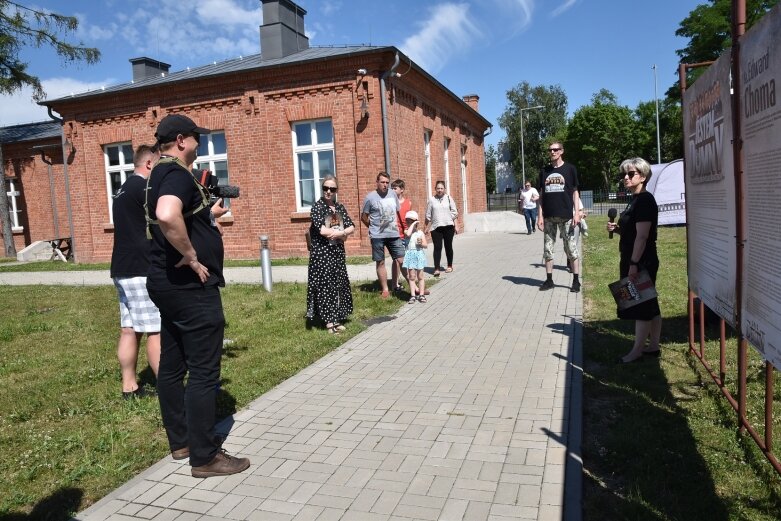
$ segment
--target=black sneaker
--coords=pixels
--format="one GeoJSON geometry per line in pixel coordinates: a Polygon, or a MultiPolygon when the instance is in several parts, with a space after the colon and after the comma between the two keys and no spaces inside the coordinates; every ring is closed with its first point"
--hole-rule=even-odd
{"type": "Polygon", "coordinates": [[[576,293],[580,292],[581,286],[579,280],[573,280],[572,287],[571,285],[570,291],[574,293],[576,293]]]}
{"type": "Polygon", "coordinates": [[[545,291],[554,288],[554,284],[552,280],[553,279],[546,279],[543,283],[539,288],[540,291],[545,291]]]}

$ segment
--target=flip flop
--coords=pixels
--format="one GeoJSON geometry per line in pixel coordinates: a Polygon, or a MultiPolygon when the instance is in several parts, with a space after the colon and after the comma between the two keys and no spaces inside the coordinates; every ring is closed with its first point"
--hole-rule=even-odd
{"type": "Polygon", "coordinates": [[[447,267],[445,271],[446,273],[450,273],[453,272],[453,268],[454,267],[451,266],[447,267]]]}
{"type": "Polygon", "coordinates": [[[435,270],[433,273],[434,278],[435,277],[439,277],[440,276],[440,272],[439,270],[435,270]]]}

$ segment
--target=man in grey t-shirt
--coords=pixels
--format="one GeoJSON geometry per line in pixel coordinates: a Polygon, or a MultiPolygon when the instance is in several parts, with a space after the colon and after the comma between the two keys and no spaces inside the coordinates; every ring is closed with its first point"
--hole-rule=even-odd
{"type": "Polygon", "coordinates": [[[396,279],[392,280],[392,287],[396,288],[398,282],[397,278],[401,268],[401,262],[404,256],[404,246],[399,234],[397,215],[400,209],[400,203],[394,191],[389,190],[390,178],[386,172],[380,172],[377,176],[377,190],[369,193],[364,200],[361,216],[362,223],[368,227],[372,248],[372,257],[376,264],[376,270],[382,293],[382,298],[389,298],[387,278],[387,271],[385,265],[385,248],[387,248],[397,268],[391,271],[396,279]]]}

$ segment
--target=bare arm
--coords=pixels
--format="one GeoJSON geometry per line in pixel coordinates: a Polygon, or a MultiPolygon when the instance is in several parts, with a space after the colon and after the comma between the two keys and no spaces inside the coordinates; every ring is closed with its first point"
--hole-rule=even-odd
{"type": "MultiPolygon", "coordinates": [[[[637,234],[633,246],[632,255],[629,261],[639,261],[644,253],[652,224],[650,221],[646,221],[635,223],[637,234]]],[[[630,279],[634,281],[639,270],[637,264],[630,264],[628,275],[630,279]]]]}
{"type": "Polygon", "coordinates": [[[573,193],[574,212],[573,217],[573,225],[578,227],[581,218],[580,214],[581,204],[579,196],[579,191],[575,190],[573,193]]]}
{"type": "Polygon", "coordinates": [[[365,213],[362,213],[361,216],[361,222],[367,227],[371,226],[370,225],[369,218],[369,214],[365,213]]]}
{"type": "Polygon", "coordinates": [[[187,265],[197,274],[201,282],[205,283],[209,275],[208,269],[197,260],[197,254],[188,236],[182,211],[183,207],[182,201],[178,197],[171,195],[163,195],[158,200],[155,212],[162,232],[166,239],[183,257],[174,267],[178,268],[187,265]]]}

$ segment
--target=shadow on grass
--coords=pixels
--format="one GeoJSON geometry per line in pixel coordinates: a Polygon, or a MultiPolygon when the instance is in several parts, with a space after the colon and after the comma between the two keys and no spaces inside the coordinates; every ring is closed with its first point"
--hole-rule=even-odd
{"type": "MultiPolygon", "coordinates": [[[[656,358],[646,357],[634,363],[622,365],[614,362],[631,348],[634,332],[634,322],[618,320],[588,322],[584,327],[583,429],[584,512],[599,513],[600,519],[707,519],[713,521],[729,519],[728,510],[717,493],[708,467],[701,456],[687,420],[687,411],[679,405],[680,400],[656,358]]],[[[662,344],[686,342],[685,338],[664,337],[664,331],[671,331],[675,337],[687,331],[685,317],[664,319],[662,344]]]]}
{"type": "Polygon", "coordinates": [[[0,521],[64,521],[72,519],[72,516],[77,512],[83,496],[83,491],[75,488],[61,488],[37,503],[29,514],[15,513],[0,514],[0,521]]]}

